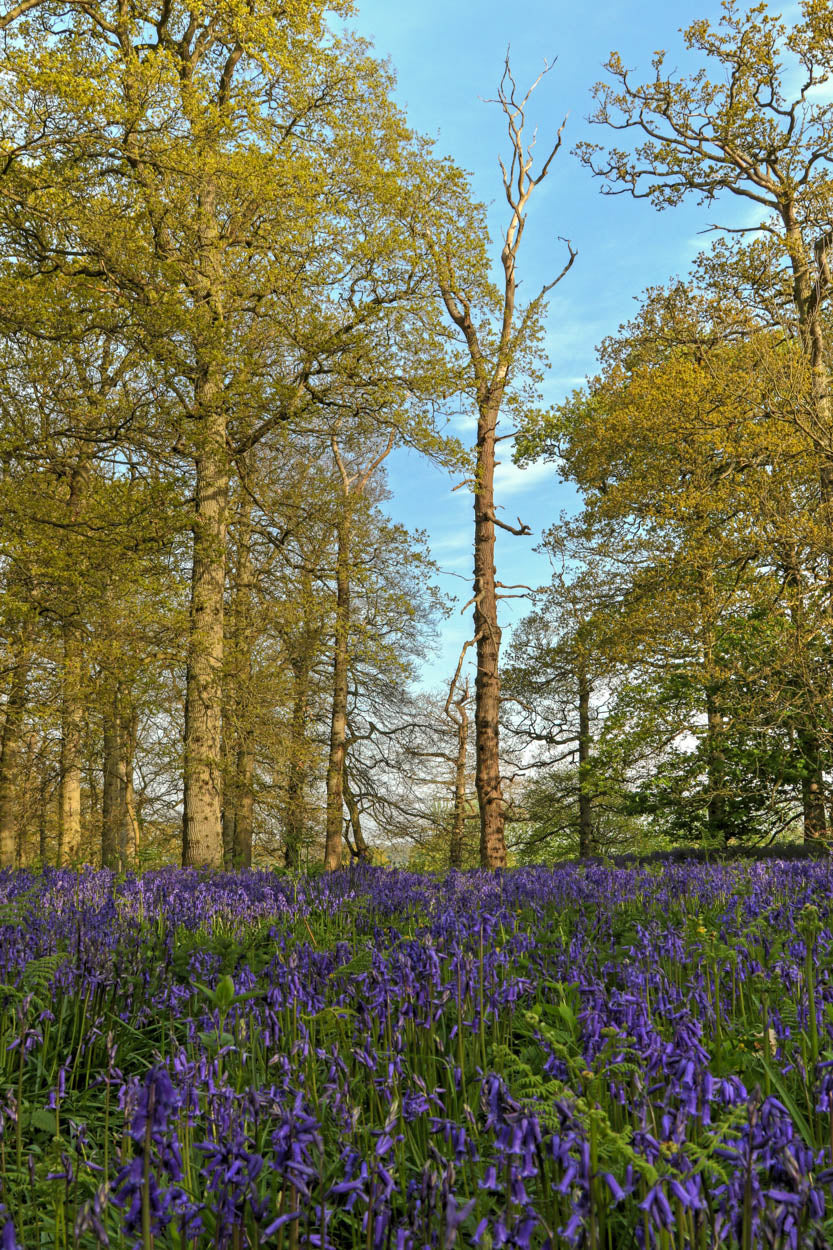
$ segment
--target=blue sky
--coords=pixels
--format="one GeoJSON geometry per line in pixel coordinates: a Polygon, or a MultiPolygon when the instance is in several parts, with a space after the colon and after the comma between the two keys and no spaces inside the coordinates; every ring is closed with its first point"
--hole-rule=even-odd
{"type": "MultiPolygon", "coordinates": [[[[518,266],[524,292],[532,292],[561,268],[565,254],[557,235],[569,237],[579,253],[573,269],[551,298],[547,321],[550,364],[543,389],[544,400],[555,404],[594,371],[595,346],[635,312],[635,299],[645,288],[686,273],[695,254],[707,245],[711,213],[692,201],[664,214],[624,196],[602,197],[598,184],[570,152],[581,138],[605,141],[602,128],[589,126],[590,90],[611,50],[618,50],[626,63],[648,78],[653,51],[667,49],[669,67],[686,68],[681,29],[697,18],[718,19],[720,0],[625,0],[575,4],[527,0],[522,5],[486,0],[362,0],[351,27],[372,41],[377,55],[390,58],[398,78],[396,98],[413,127],[438,139],[438,149],[471,173],[475,195],[489,206],[493,240],[498,239],[506,210],[497,159],[506,149],[500,107],[482,100],[494,96],[508,44],[517,85],[526,87],[549,60],[558,62],[534,94],[527,118],[538,126],[542,150],[568,112],[564,146],[532,201],[518,266]]],[[[472,500],[463,488],[452,494],[453,481],[412,453],[398,452],[388,461],[392,497],[386,508],[396,520],[428,531],[433,554],[444,570],[443,588],[459,601],[453,616],[443,624],[441,646],[423,674],[423,684],[432,690],[448,685],[464,640],[472,635],[471,610],[459,611],[471,594],[472,500]]],[[[510,443],[503,443],[503,463],[496,472],[496,502],[513,524],[517,515],[532,527],[533,538],[517,538],[498,531],[497,566],[500,581],[537,586],[549,580],[548,558],[532,551],[545,527],[576,503],[571,487],[559,482],[553,465],[536,465],[522,473],[511,465],[510,443]]],[[[505,645],[513,623],[529,609],[522,599],[501,604],[505,645]]],[[[742,209],[736,203],[726,207],[734,220],[742,209]]]]}

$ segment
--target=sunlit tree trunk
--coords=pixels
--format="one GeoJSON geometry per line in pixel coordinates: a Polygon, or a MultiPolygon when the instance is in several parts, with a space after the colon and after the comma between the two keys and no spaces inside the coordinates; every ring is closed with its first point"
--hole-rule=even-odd
{"type": "Polygon", "coordinates": [[[241,732],[236,764],[237,797],[233,849],[233,863],[235,868],[252,867],[253,814],[254,806],[254,753],[253,736],[250,729],[245,729],[241,732]]]}
{"type": "Polygon", "coordinates": [[[139,853],[139,831],[134,788],[134,773],[136,744],[138,735],[138,713],[134,706],[129,712],[122,715],[120,722],[119,783],[120,789],[119,810],[121,822],[119,833],[119,845],[120,865],[123,872],[131,868],[138,869],[140,864],[139,853]]]}
{"type": "Polygon", "coordinates": [[[233,737],[231,745],[228,744],[229,728],[224,730],[221,752],[224,763],[223,803],[222,818],[223,866],[226,870],[231,870],[233,863],[237,809],[236,786],[236,754],[233,737]]]}
{"type": "Polygon", "coordinates": [[[63,628],[60,767],[58,801],[58,863],[63,866],[77,861],[81,852],[81,788],[82,766],[81,755],[83,716],[83,706],[81,700],[81,681],[82,663],[81,642],[75,624],[66,621],[63,628]]]}
{"type": "Polygon", "coordinates": [[[347,728],[347,709],[349,666],[350,587],[350,528],[349,500],[345,499],[337,526],[336,582],[331,720],[328,763],[326,781],[326,824],[325,869],[332,870],[341,866],[342,846],[343,786],[347,728]]]}
{"type": "Polygon", "coordinates": [[[201,423],[201,444],[196,457],[196,480],[189,640],[186,680],[184,762],[183,866],[221,867],[223,862],[221,736],[225,554],[229,476],[221,374],[213,363],[202,371],[194,394],[201,423]]]}
{"type": "Polygon", "coordinates": [[[11,683],[6,703],[2,734],[0,741],[0,867],[11,867],[15,864],[18,829],[17,811],[20,803],[20,765],[23,723],[27,699],[27,683],[30,658],[29,649],[29,627],[23,626],[15,640],[12,658],[11,683]]]}
{"type": "Polygon", "coordinates": [[[309,747],[306,730],[308,712],[310,671],[308,655],[304,654],[292,660],[293,683],[292,710],[290,722],[288,774],[284,815],[284,860],[286,867],[295,870],[300,869],[300,853],[306,827],[306,800],[305,793],[308,768],[308,755],[309,747]]]}
{"type": "MultiPolygon", "coordinates": [[[[82,699],[83,645],[78,612],[77,591],[71,589],[65,602],[62,629],[61,705],[61,737],[58,806],[58,834],[57,863],[62,866],[76,862],[81,855],[81,785],[82,767],[81,752],[84,709],[82,699]]],[[[85,452],[78,456],[70,476],[70,487],[66,517],[72,526],[80,521],[86,498],[91,466],[85,452]]]]}
{"type": "Polygon", "coordinates": [[[475,746],[476,758],[475,781],[481,823],[480,856],[482,865],[491,868],[505,867],[507,862],[504,829],[504,811],[500,769],[499,738],[500,690],[499,658],[502,633],[498,624],[495,555],[494,495],[495,431],[498,414],[498,405],[486,404],[481,409],[478,424],[476,479],[474,499],[475,534],[474,543],[474,631],[477,659],[475,683],[475,746]]]}
{"type": "Polygon", "coordinates": [[[249,488],[249,469],[246,460],[240,465],[242,496],[237,526],[237,556],[234,610],[234,664],[237,695],[237,749],[235,765],[235,818],[232,857],[234,868],[251,867],[252,861],[255,757],[253,723],[254,716],[252,683],[253,679],[253,621],[252,500],[249,488]]]}
{"type": "Polygon", "coordinates": [[[338,425],[331,434],[330,443],[335,463],[341,478],[343,494],[336,522],[336,590],[331,721],[326,786],[327,795],[326,810],[325,869],[334,870],[341,865],[343,832],[344,782],[347,743],[347,713],[350,652],[349,647],[351,615],[350,592],[353,508],[354,500],[361,497],[374,473],[391,451],[395,440],[395,431],[391,429],[386,445],[364,468],[349,472],[337,440],[338,425]]]}
{"type": "Polygon", "coordinates": [[[41,867],[46,866],[48,859],[48,849],[49,803],[50,781],[49,771],[44,763],[41,774],[38,796],[38,854],[41,867]]]}
{"type": "Polygon", "coordinates": [[[119,703],[117,694],[114,688],[109,692],[106,700],[103,721],[103,775],[101,858],[102,867],[117,870],[120,865],[120,843],[123,824],[122,804],[123,800],[122,777],[122,739],[119,703]]]}

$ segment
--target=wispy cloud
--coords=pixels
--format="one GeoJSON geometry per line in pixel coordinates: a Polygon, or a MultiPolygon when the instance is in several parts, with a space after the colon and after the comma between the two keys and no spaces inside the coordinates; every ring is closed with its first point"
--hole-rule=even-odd
{"type": "Polygon", "coordinates": [[[498,503],[507,496],[514,496],[533,490],[547,482],[552,482],[555,476],[553,466],[547,463],[538,463],[521,470],[508,459],[497,465],[495,472],[495,493],[498,503]]]}

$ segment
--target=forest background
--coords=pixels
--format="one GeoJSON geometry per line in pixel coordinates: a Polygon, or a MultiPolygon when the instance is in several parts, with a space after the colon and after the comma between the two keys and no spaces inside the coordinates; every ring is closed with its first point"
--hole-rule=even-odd
{"type": "MultiPolygon", "coordinates": [[[[656,29],[632,30],[624,57],[641,68],[631,81],[614,56],[590,104],[586,88],[604,71],[568,48],[525,105],[530,51],[515,52],[495,105],[454,106],[465,72],[411,78],[420,108],[399,114],[392,75],[341,23],[372,29],[380,12],[314,5],[139,8],[27,0],[4,11],[0,119],[0,415],[3,717],[0,732],[0,859],[5,863],[306,865],[382,853],[434,868],[661,846],[826,838],[829,830],[833,435],[828,392],[831,107],[827,82],[833,51],[829,6],[697,8],[686,38],[667,29],[675,80],[650,62],[656,29]],[[474,498],[475,594],[448,603],[442,576],[459,553],[428,541],[445,491],[464,517],[474,498]],[[566,517],[547,488],[514,524],[522,472],[540,487],[559,475],[571,486],[566,517]],[[509,125],[504,187],[482,174],[509,125]],[[418,135],[457,113],[460,127],[434,146],[418,135]],[[620,153],[608,124],[625,120],[640,133],[620,153]],[[482,452],[517,429],[496,472],[482,452]],[[502,645],[496,614],[512,610],[518,625],[502,645]],[[579,376],[594,338],[602,344],[587,384],[579,376]],[[497,584],[485,593],[497,530],[497,584]],[[594,109],[600,125],[561,120],[594,109]],[[536,567],[530,521],[544,532],[536,567]],[[451,641],[430,664],[438,629],[451,641]]],[[[483,27],[467,52],[489,92],[483,27]]],[[[443,25],[428,7],[420,15],[434,44],[443,25]]],[[[604,11],[595,12],[594,38],[612,36],[604,11]]]]}

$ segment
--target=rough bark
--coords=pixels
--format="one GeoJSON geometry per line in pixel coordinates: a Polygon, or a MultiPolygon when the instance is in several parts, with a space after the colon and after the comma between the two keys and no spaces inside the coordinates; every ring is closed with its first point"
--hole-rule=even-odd
{"type": "Polygon", "coordinates": [[[123,800],[122,775],[120,710],[117,694],[113,690],[106,702],[103,720],[103,773],[101,859],[102,867],[117,870],[120,865],[120,843],[123,824],[122,804],[123,800]]]}
{"type": "Polygon", "coordinates": [[[128,714],[123,714],[120,720],[119,782],[120,789],[119,810],[121,822],[119,833],[119,848],[121,871],[126,871],[131,867],[138,870],[140,864],[139,851],[140,845],[134,786],[134,764],[136,743],[138,735],[138,712],[133,707],[128,714]]]}
{"type": "Polygon", "coordinates": [[[305,793],[308,770],[308,744],[306,732],[309,698],[310,667],[307,654],[296,657],[292,663],[293,677],[293,694],[290,733],[288,774],[284,815],[284,861],[287,868],[297,871],[300,867],[300,853],[306,827],[306,806],[305,793]]]}
{"type": "Polygon", "coordinates": [[[233,846],[233,867],[238,868],[246,868],[252,865],[253,814],[254,806],[254,746],[251,732],[244,730],[240,736],[236,765],[237,796],[233,846]]]}
{"type": "Polygon", "coordinates": [[[592,806],[592,797],[589,781],[589,769],[592,741],[590,719],[590,704],[591,688],[584,659],[579,654],[577,667],[578,677],[578,713],[579,717],[578,760],[579,844],[579,857],[586,857],[594,853],[594,826],[592,806]]]}
{"type": "Polygon", "coordinates": [[[76,627],[71,621],[63,624],[63,643],[61,697],[61,735],[58,804],[58,865],[63,866],[77,862],[81,852],[81,757],[83,714],[81,695],[81,678],[82,662],[81,641],[76,627]]]}
{"type": "MultiPolygon", "coordinates": [[[[64,607],[62,627],[61,718],[61,737],[58,806],[58,831],[57,862],[59,866],[76,862],[81,854],[81,755],[83,721],[82,686],[83,650],[76,590],[70,585],[64,607]]],[[[71,525],[81,520],[88,488],[91,466],[86,454],[82,452],[75,462],[70,477],[70,488],[67,506],[67,516],[71,525]]]]}
{"type": "Polygon", "coordinates": [[[236,752],[223,742],[222,754],[225,765],[225,778],[223,788],[222,830],[223,858],[223,866],[226,871],[231,870],[233,866],[236,820],[237,816],[236,783],[236,752]],[[229,756],[235,757],[235,762],[233,766],[229,763],[229,756]]]}
{"type": "Polygon", "coordinates": [[[326,822],[325,867],[329,872],[341,866],[342,848],[343,787],[346,746],[349,661],[350,589],[350,531],[349,500],[345,499],[337,526],[336,578],[336,608],[334,629],[332,699],[328,763],[326,779],[326,822]]]}
{"type": "Polygon", "coordinates": [[[232,844],[232,860],[234,868],[251,867],[253,830],[255,753],[254,748],[252,692],[253,664],[253,623],[252,506],[251,494],[248,489],[249,467],[245,457],[240,467],[242,496],[237,525],[237,553],[233,621],[233,634],[237,745],[234,782],[235,798],[235,817],[232,844]]]}
{"type": "Polygon", "coordinates": [[[38,797],[38,855],[41,867],[46,866],[48,858],[48,836],[50,779],[48,770],[44,765],[42,769],[38,797]]]}
{"type": "Polygon", "coordinates": [[[16,864],[18,868],[27,867],[37,862],[39,854],[39,829],[38,825],[40,778],[43,771],[39,757],[39,735],[35,732],[30,732],[26,737],[24,749],[20,758],[20,785],[21,807],[18,821],[16,841],[16,864]]]}
{"type": "Polygon", "coordinates": [[[229,475],[226,445],[226,424],[222,398],[222,378],[214,364],[202,372],[194,395],[201,422],[201,445],[195,458],[196,480],[189,638],[186,680],[184,757],[183,866],[221,867],[223,863],[221,745],[224,591],[226,557],[225,553],[229,475]]]}
{"type": "Polygon", "coordinates": [[[15,864],[17,851],[20,768],[23,723],[26,706],[29,663],[29,630],[24,626],[15,640],[13,651],[11,683],[7,697],[0,749],[0,867],[11,867],[15,864]]]}
{"type": "Polygon", "coordinates": [[[504,812],[500,770],[499,739],[500,688],[499,657],[502,633],[498,623],[495,554],[494,497],[495,431],[498,414],[497,406],[489,404],[481,408],[478,424],[476,482],[474,498],[474,632],[477,660],[475,684],[475,744],[476,760],[475,781],[481,824],[480,851],[481,865],[492,869],[505,867],[507,860],[504,830],[504,812]]]}

